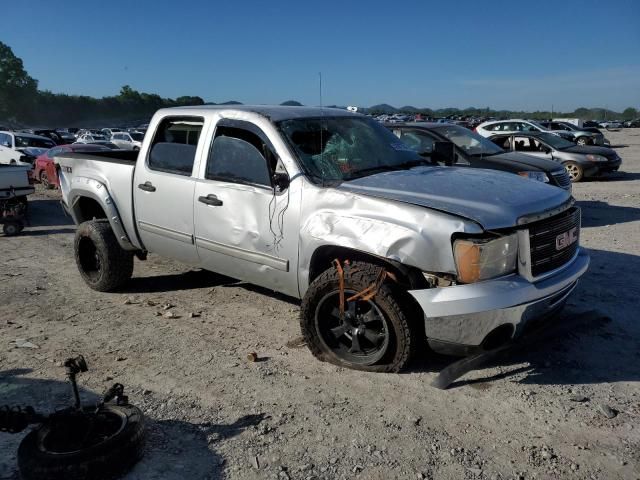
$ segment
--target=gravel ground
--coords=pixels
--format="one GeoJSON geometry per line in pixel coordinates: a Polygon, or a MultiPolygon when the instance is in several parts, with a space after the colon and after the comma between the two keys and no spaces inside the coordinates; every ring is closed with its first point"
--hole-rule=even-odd
{"type": "MultiPolygon", "coordinates": [[[[136,262],[134,278],[125,293],[108,294],[91,291],[79,278],[72,253],[74,227],[60,211],[57,192],[40,190],[31,198],[32,224],[21,236],[0,239],[0,404],[30,404],[44,412],[69,401],[62,360],[82,352],[91,369],[80,377],[85,398],[102,392],[116,380],[124,384],[131,402],[141,407],[148,418],[148,443],[144,459],[127,475],[126,479],[271,479],[571,478],[640,479],[640,325],[638,318],[640,255],[640,128],[606,133],[624,160],[620,173],[574,185],[574,194],[583,210],[583,243],[591,252],[592,264],[560,319],[574,327],[468,374],[446,391],[433,389],[429,384],[452,359],[425,355],[405,374],[372,374],[346,370],[315,360],[299,340],[298,301],[213,274],[194,270],[152,255],[147,262],[136,262]],[[252,364],[245,358],[249,352],[257,352],[260,360],[252,364]]],[[[15,453],[22,435],[0,434],[0,478],[18,479],[15,453]]]]}

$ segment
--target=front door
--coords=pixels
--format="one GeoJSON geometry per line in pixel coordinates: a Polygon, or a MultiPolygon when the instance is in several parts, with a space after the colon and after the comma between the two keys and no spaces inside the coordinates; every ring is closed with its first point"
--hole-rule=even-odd
{"type": "Polygon", "coordinates": [[[296,194],[290,185],[280,191],[272,185],[272,175],[275,170],[280,171],[284,169],[266,135],[253,124],[239,121],[226,121],[222,119],[218,123],[202,177],[196,183],[194,199],[195,236],[197,248],[203,267],[236,278],[292,295],[298,296],[297,271],[297,260],[299,231],[298,224],[299,201],[294,200],[296,194]]]}
{"type": "Polygon", "coordinates": [[[193,200],[195,180],[192,174],[197,170],[197,162],[204,148],[201,134],[205,120],[200,117],[170,117],[164,119],[159,125],[149,148],[145,153],[146,157],[144,162],[139,162],[135,171],[134,186],[135,214],[138,231],[145,248],[149,251],[193,265],[199,263],[194,241],[193,200]]]}

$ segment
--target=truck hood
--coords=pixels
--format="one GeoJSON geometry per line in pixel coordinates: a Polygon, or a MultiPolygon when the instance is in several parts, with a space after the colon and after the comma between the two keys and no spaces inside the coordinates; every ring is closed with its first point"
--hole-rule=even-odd
{"type": "Polygon", "coordinates": [[[487,230],[513,227],[517,225],[520,217],[532,215],[559,207],[570,199],[570,195],[565,190],[508,173],[491,170],[450,167],[431,167],[427,166],[398,171],[380,173],[345,182],[336,187],[339,190],[418,205],[463,217],[474,221],[487,230]]]}
{"type": "Polygon", "coordinates": [[[547,172],[554,172],[563,169],[560,165],[552,160],[538,157],[518,152],[508,152],[504,153],[485,157],[485,160],[491,160],[506,166],[510,166],[521,169],[521,171],[531,170],[531,168],[547,172]]]}

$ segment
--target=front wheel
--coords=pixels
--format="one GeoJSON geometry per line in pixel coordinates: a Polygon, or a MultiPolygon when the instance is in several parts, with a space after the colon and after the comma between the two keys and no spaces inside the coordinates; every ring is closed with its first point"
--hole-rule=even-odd
{"type": "Polygon", "coordinates": [[[7,236],[13,236],[17,235],[21,232],[23,228],[21,224],[16,222],[8,222],[3,225],[3,233],[7,236]]]}
{"type": "Polygon", "coordinates": [[[584,174],[582,166],[575,162],[566,162],[564,165],[567,172],[572,183],[578,182],[582,180],[584,174]]]}
{"type": "Polygon", "coordinates": [[[300,322],[302,333],[309,348],[316,358],[353,369],[383,372],[398,372],[407,366],[418,347],[421,335],[411,298],[395,284],[387,280],[380,286],[373,298],[349,300],[349,298],[375,284],[383,268],[362,261],[344,265],[344,313],[340,314],[340,277],[336,266],[328,269],[312,282],[302,302],[300,322]]]}
{"type": "Polygon", "coordinates": [[[579,137],[576,142],[578,144],[576,145],[583,146],[588,145],[589,143],[588,139],[585,137],[579,137]]]}
{"type": "Polygon", "coordinates": [[[118,243],[109,223],[105,220],[92,220],[80,224],[76,232],[74,244],[76,264],[86,284],[94,290],[105,292],[113,291],[124,285],[132,277],[133,267],[133,253],[122,249],[118,243]]]}

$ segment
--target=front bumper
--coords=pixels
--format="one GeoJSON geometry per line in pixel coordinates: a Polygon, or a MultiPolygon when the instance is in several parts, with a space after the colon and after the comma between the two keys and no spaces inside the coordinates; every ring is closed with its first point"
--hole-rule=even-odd
{"type": "Polygon", "coordinates": [[[598,165],[598,171],[601,173],[617,171],[622,163],[622,159],[618,159],[613,161],[603,162],[599,164],[598,165]]]}
{"type": "Polygon", "coordinates": [[[516,338],[522,334],[527,324],[551,315],[559,310],[575,287],[578,280],[587,270],[590,260],[587,252],[581,247],[572,261],[555,274],[534,283],[517,274],[478,283],[422,290],[414,290],[409,292],[418,302],[425,315],[425,332],[432,345],[445,345],[458,346],[467,351],[480,348],[488,335],[500,327],[509,333],[509,338],[516,338]]]}

